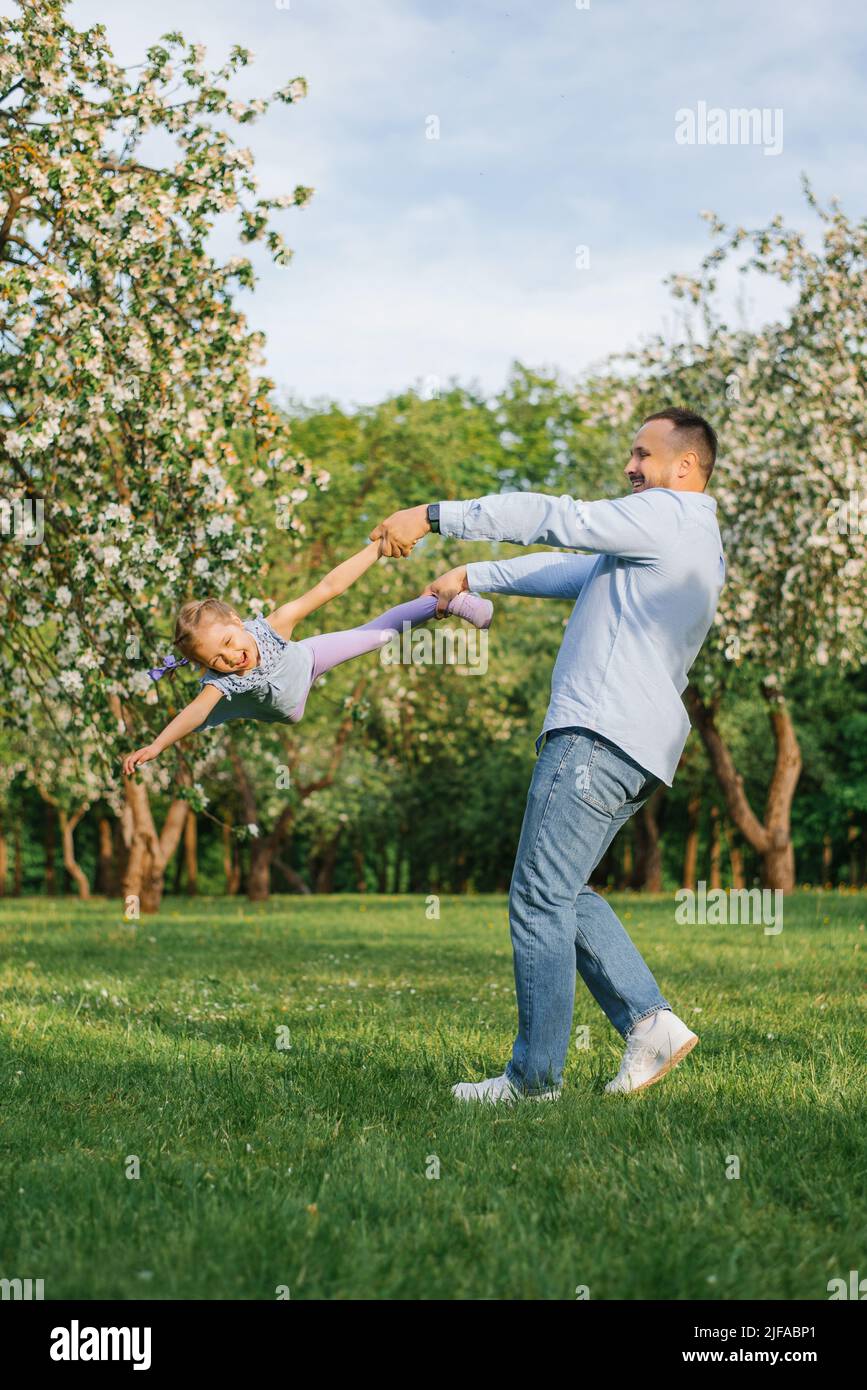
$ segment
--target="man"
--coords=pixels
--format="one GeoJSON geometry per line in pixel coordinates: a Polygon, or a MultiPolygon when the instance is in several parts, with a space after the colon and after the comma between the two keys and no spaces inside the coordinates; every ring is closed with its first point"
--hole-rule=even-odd
{"type": "Polygon", "coordinates": [[[511,885],[509,906],[519,1020],[512,1056],[502,1076],[452,1088],[459,1099],[510,1103],[520,1098],[557,1099],[573,1015],[576,969],[627,1045],[618,1075],[604,1088],[609,1092],[634,1092],[659,1080],[697,1044],[698,1037],[674,1014],[649,969],[609,904],[586,884],[617,832],[662,782],[670,786],[690,727],[681,698],[688,674],[713,621],[726,570],[714,501],[705,491],[716,459],[717,437],[708,422],[693,412],[671,407],[648,417],[636,435],[625,471],[633,494],[616,500],[583,501],[534,493],[515,493],[415,507],[397,512],[371,532],[390,556],[404,555],[430,529],[451,537],[568,547],[590,555],[547,554],[458,567],[431,585],[440,612],[461,589],[577,598],[553,672],[551,698],[541,734],[511,885]]]}

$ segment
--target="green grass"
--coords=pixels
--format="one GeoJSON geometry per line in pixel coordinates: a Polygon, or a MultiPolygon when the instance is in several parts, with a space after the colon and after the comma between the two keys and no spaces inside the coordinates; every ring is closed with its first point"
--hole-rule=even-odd
{"type": "Polygon", "coordinates": [[[784,932],[766,937],[759,926],[676,926],[671,897],[614,900],[668,997],[701,1037],[700,1047],[662,1083],[633,1098],[604,1096],[600,1088],[618,1067],[622,1044],[579,980],[575,1023],[590,1025],[590,1049],[570,1051],[564,1096],[556,1106],[460,1107],[449,1096],[450,1083],[501,1072],[513,1037],[514,1004],[505,900],[443,898],[440,921],[427,920],[423,898],[286,898],[259,907],[235,900],[168,901],[159,916],[128,926],[115,904],[30,900],[0,905],[0,1096],[0,1277],[44,1278],[46,1298],[273,1299],[284,1284],[293,1298],[570,1299],[585,1284],[592,1298],[826,1299],[829,1278],[867,1271],[864,978],[867,896],[827,893],[787,898],[784,932]],[[740,1179],[725,1178],[729,1154],[740,1157],[740,1179]],[[124,1175],[129,1154],[140,1159],[140,1179],[124,1175]],[[289,1029],[289,1050],[275,1046],[279,1026],[289,1029]]]}

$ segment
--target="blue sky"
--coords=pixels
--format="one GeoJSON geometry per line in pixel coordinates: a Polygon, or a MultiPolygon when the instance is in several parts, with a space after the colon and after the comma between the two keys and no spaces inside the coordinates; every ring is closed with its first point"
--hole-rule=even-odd
{"type": "MultiPolygon", "coordinates": [[[[317,188],[310,207],[281,214],[279,224],[296,255],[289,268],[273,268],[262,258],[260,285],[243,303],[252,325],[268,333],[268,371],[286,393],[364,403],[426,378],[473,380],[496,390],[514,358],[571,374],[659,329],[673,332],[677,320],[662,278],[695,269],[710,240],[698,211],[712,208],[726,220],[757,226],[779,212],[805,229],[813,225],[800,193],[800,173],[808,173],[821,199],[837,194],[851,215],[864,213],[865,59],[867,55],[867,8],[855,0],[731,0],[719,7],[688,0],[591,0],[586,10],[569,0],[430,0],[284,0],[152,0],[140,5],[73,0],[68,17],[79,26],[104,21],[119,61],[139,62],[147,44],[172,27],[206,46],[215,66],[235,41],[252,49],[256,60],[237,87],[238,95],[265,95],[299,73],[310,81],[309,99],[237,132],[255,152],[263,189],[274,193],[304,182],[317,188]],[[677,145],[675,112],[702,102],[711,107],[783,109],[783,152],[769,157],[760,145],[677,145]],[[577,246],[589,247],[589,269],[576,270],[577,246]],[[428,117],[439,119],[439,140],[425,138],[428,117]]],[[[750,284],[743,309],[754,322],[781,307],[770,286],[750,284]]]]}

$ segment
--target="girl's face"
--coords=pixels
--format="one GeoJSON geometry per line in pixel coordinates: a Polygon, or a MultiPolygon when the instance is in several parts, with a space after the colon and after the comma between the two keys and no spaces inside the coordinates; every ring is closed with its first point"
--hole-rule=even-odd
{"type": "Polygon", "coordinates": [[[197,648],[197,658],[205,662],[207,666],[221,674],[230,673],[237,674],[251,670],[259,664],[259,650],[254,637],[240,622],[215,620],[199,628],[197,648]]]}

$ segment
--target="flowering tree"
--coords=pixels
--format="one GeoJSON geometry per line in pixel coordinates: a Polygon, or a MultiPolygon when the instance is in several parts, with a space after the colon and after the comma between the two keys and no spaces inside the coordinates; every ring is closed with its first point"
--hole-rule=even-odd
{"type": "MultiPolygon", "coordinates": [[[[6,22],[0,43],[0,203],[0,311],[4,350],[0,373],[0,492],[5,550],[0,608],[2,702],[26,737],[35,737],[35,710],[69,743],[91,751],[118,785],[121,750],[165,718],[165,689],[154,687],[146,672],[164,643],[173,611],[195,588],[255,609],[263,534],[251,524],[249,507],[256,493],[269,487],[282,530],[293,531],[293,493],[312,478],[310,464],[292,456],[286,423],[268,402],[273,383],[254,372],[263,360],[263,336],[249,330],[232,294],[255,283],[251,261],[240,256],[220,265],[206,249],[216,217],[235,214],[242,243],[264,241],[275,261],[286,264],[291,254],[269,220],[276,209],[305,206],[313,190],[300,186],[280,197],[259,197],[251,152],[234,144],[227,123],[249,124],[268,109],[269,101],[233,101],[226,84],[252,55],[236,47],[224,67],[207,71],[204,48],[168,33],[133,71],[115,64],[101,25],[79,33],[65,21],[63,0],[28,0],[17,19],[6,22]],[[164,150],[167,136],[176,143],[176,159],[146,161],[147,149],[164,150]]],[[[144,909],[158,905],[164,862],[146,796],[154,774],[147,770],[125,788],[133,824],[126,892],[141,895],[144,909]]],[[[305,82],[296,77],[270,99],[291,105],[305,95],[305,82]]],[[[177,800],[168,814],[182,825],[187,802],[177,800]]]]}
{"type": "Polygon", "coordinates": [[[716,243],[696,277],[674,277],[673,293],[699,309],[703,331],[673,345],[658,339],[630,357],[618,373],[588,384],[587,399],[619,432],[665,400],[703,410],[720,430],[721,454],[710,488],[718,503],[729,572],[713,631],[694,671],[687,702],[721,786],[732,821],[763,858],[766,885],[786,889],[795,886],[789,814],[802,763],[797,737],[786,700],[786,683],[797,669],[834,663],[843,670],[867,659],[865,584],[865,534],[867,530],[867,459],[863,439],[867,400],[867,224],[851,222],[836,204],[822,210],[807,186],[807,200],[823,220],[822,248],[811,252],[802,235],[785,227],[779,217],[761,230],[727,229],[715,216],[706,213],[716,243]],[[763,816],[754,812],[719,722],[726,689],[743,667],[759,673],[777,753],[763,816]],[[739,256],[741,269],[775,277],[794,291],[794,302],[786,318],[754,332],[730,329],[713,307],[720,265],[739,256]]]}

